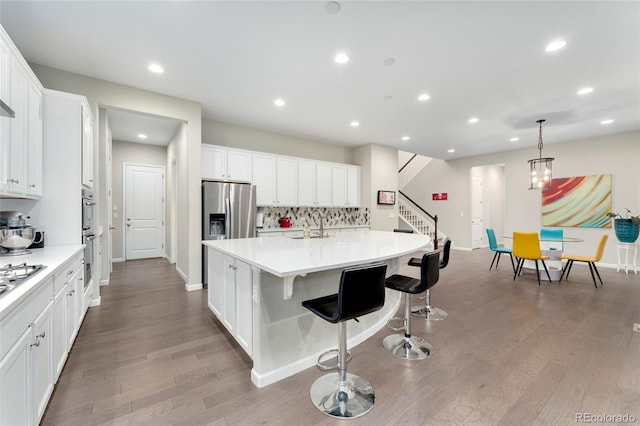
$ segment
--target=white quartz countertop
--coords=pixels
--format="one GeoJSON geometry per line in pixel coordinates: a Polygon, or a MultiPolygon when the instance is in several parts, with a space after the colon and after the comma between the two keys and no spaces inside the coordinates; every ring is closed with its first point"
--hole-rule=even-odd
{"type": "Polygon", "coordinates": [[[359,231],[361,232],[343,233],[332,237],[305,239],[294,239],[286,237],[238,239],[202,241],[202,244],[250,264],[279,277],[285,277],[326,270],[351,266],[393,258],[412,253],[421,249],[431,241],[426,235],[377,231],[359,231]]]}
{"type": "Polygon", "coordinates": [[[80,245],[53,246],[40,249],[31,249],[31,254],[19,256],[4,256],[0,257],[0,267],[10,264],[17,265],[25,262],[29,265],[40,264],[47,266],[35,274],[27,280],[21,283],[15,288],[6,294],[0,296],[0,319],[5,317],[27,297],[41,285],[44,281],[50,277],[65,263],[79,252],[83,250],[84,245],[80,245]]]}

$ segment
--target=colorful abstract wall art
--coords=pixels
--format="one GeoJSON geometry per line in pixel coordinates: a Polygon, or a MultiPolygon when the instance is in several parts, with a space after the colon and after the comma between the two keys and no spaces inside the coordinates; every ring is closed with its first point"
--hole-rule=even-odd
{"type": "Polygon", "coordinates": [[[611,228],[611,220],[607,215],[611,210],[611,196],[612,178],[611,174],[583,176],[552,179],[552,188],[542,190],[542,226],[601,228],[611,228]]]}

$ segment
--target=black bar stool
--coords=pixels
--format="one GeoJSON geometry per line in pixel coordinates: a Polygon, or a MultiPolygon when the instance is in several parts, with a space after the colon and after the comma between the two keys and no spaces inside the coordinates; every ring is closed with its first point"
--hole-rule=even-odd
{"type": "Polygon", "coordinates": [[[303,306],[326,321],[338,324],[338,348],[323,353],[319,356],[317,366],[323,370],[338,369],[338,373],[330,373],[320,377],[311,385],[310,396],[313,403],[323,413],[336,418],[352,418],[361,416],[371,409],[375,401],[375,394],[369,382],[359,376],[346,372],[346,366],[352,355],[347,349],[346,321],[377,311],[383,307],[385,298],[385,286],[386,264],[376,264],[345,269],[341,274],[339,293],[301,302],[303,306]],[[322,365],[322,359],[328,354],[337,353],[337,364],[332,366],[322,365]]]}
{"type": "MultiPolygon", "coordinates": [[[[412,315],[429,320],[443,320],[448,318],[447,312],[442,309],[435,307],[431,305],[430,287],[427,288],[425,295],[420,297],[425,299],[425,304],[422,306],[415,306],[411,308],[412,315]]],[[[451,245],[451,240],[446,237],[442,252],[442,258],[439,263],[439,269],[443,269],[448,265],[451,245]]],[[[421,267],[421,258],[411,258],[407,264],[411,266],[421,267]]]]}
{"type": "Polygon", "coordinates": [[[428,342],[419,337],[411,336],[410,325],[411,312],[410,301],[411,294],[418,294],[424,292],[438,281],[439,277],[439,251],[427,253],[421,258],[421,280],[401,275],[391,275],[385,282],[386,287],[395,290],[400,291],[405,293],[405,298],[404,305],[405,311],[404,318],[396,317],[391,320],[403,320],[404,326],[396,328],[388,326],[395,331],[404,330],[404,334],[396,334],[388,336],[384,339],[383,344],[384,348],[395,356],[412,360],[419,360],[427,358],[431,356],[433,348],[428,342]]]}

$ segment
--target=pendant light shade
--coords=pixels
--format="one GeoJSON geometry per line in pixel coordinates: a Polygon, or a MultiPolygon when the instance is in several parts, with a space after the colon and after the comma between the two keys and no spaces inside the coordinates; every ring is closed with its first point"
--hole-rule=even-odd
{"type": "Polygon", "coordinates": [[[543,142],[542,137],[542,123],[546,120],[542,119],[537,121],[539,125],[539,137],[538,142],[539,158],[528,160],[530,168],[530,177],[529,175],[530,184],[529,189],[544,189],[552,187],[552,162],[555,158],[546,157],[542,157],[543,142]]]}

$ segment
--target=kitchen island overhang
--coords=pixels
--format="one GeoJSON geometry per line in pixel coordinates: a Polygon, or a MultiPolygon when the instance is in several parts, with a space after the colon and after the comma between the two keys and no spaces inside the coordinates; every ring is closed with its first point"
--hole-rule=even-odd
{"type": "MultiPolygon", "coordinates": [[[[203,241],[203,245],[208,248],[208,306],[253,360],[252,380],[259,388],[290,376],[315,364],[318,355],[328,349],[336,347],[336,327],[318,319],[301,306],[302,301],[338,292],[341,271],[346,267],[381,262],[387,263],[387,276],[398,272],[399,258],[424,248],[430,241],[426,235],[373,231],[349,232],[322,239],[259,238],[203,241]]],[[[400,303],[400,294],[387,290],[385,306],[379,311],[361,318],[359,322],[350,322],[348,329],[348,346],[352,347],[377,333],[396,312],[400,303]]]]}

